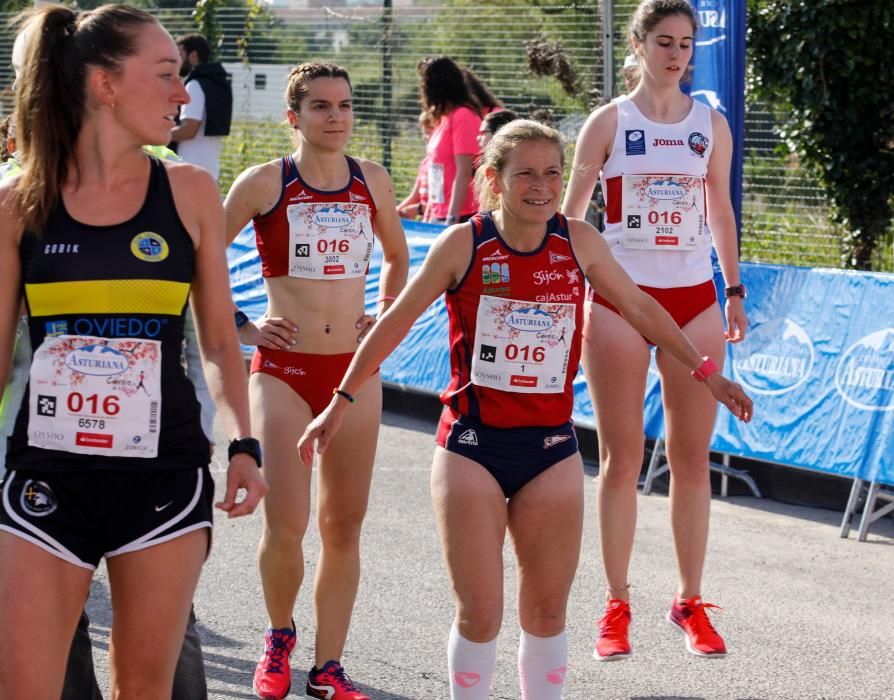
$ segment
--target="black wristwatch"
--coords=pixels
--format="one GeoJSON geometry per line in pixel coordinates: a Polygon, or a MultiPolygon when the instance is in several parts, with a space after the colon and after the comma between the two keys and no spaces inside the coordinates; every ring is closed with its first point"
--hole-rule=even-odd
{"type": "Polygon", "coordinates": [[[230,442],[228,448],[228,460],[232,459],[235,454],[247,454],[256,461],[258,468],[262,467],[262,452],[260,443],[257,439],[250,437],[235,439],[230,442]]]}
{"type": "Polygon", "coordinates": [[[241,310],[237,310],[234,314],[234,319],[236,328],[240,329],[250,321],[249,317],[241,310]]]}
{"type": "Polygon", "coordinates": [[[728,298],[737,296],[742,298],[742,299],[746,298],[746,286],[743,284],[729,287],[725,287],[725,297],[728,298]]]}

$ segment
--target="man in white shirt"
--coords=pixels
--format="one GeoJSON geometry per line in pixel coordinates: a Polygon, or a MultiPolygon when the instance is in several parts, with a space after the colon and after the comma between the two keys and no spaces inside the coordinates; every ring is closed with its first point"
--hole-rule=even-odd
{"type": "Polygon", "coordinates": [[[230,76],[219,63],[209,63],[210,47],[206,39],[197,33],[178,37],[177,42],[183,62],[180,74],[185,76],[185,86],[191,102],[181,107],[179,123],[172,131],[172,141],[177,142],[177,152],[184,161],[198,165],[209,171],[217,181],[220,173],[220,157],[223,146],[223,137],[229,134],[233,102],[230,76]]]}

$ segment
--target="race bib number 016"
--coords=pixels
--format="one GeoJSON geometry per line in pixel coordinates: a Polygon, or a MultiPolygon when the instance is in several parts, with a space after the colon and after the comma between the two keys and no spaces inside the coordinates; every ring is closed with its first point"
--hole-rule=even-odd
{"type": "Polygon", "coordinates": [[[161,401],[161,342],[152,340],[120,339],[62,335],[46,338],[35,354],[31,365],[28,440],[30,446],[82,454],[125,457],[152,458],[158,455],[161,401]]]}
{"type": "Polygon", "coordinates": [[[575,329],[575,304],[538,303],[487,296],[482,296],[479,303],[472,369],[472,383],[479,386],[520,393],[559,393],[564,391],[571,344],[575,329]]]}
{"type": "Polygon", "coordinates": [[[373,249],[374,238],[368,205],[356,203],[301,203],[287,206],[287,215],[289,226],[289,276],[310,279],[346,279],[365,275],[373,249]]]}
{"type": "Polygon", "coordinates": [[[624,174],[623,179],[622,201],[623,205],[623,243],[625,248],[655,250],[691,250],[700,247],[704,235],[705,211],[704,178],[696,176],[668,175],[638,175],[624,174]]]}

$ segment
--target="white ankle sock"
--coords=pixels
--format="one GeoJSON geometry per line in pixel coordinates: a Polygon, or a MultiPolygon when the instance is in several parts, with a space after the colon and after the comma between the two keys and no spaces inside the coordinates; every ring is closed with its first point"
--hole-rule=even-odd
{"type": "Polygon", "coordinates": [[[567,671],[568,649],[567,636],[564,630],[555,636],[544,638],[531,635],[521,629],[521,635],[518,654],[518,663],[522,700],[560,700],[564,686],[567,671]]]}
{"type": "Polygon", "coordinates": [[[476,643],[462,637],[455,621],[450,632],[448,644],[448,664],[452,700],[487,700],[496,661],[496,639],[483,643],[476,643]]]}

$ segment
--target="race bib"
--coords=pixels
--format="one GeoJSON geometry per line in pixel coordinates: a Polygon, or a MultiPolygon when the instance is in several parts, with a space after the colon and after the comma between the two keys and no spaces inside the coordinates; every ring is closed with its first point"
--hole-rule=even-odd
{"type": "Polygon", "coordinates": [[[481,295],[478,311],[472,367],[472,383],[479,386],[520,393],[559,393],[564,391],[571,345],[575,328],[575,305],[563,303],[537,303],[481,295]]]}
{"type": "Polygon", "coordinates": [[[287,215],[289,227],[289,276],[308,279],[344,279],[365,276],[373,248],[374,240],[369,205],[356,203],[300,203],[287,206],[287,215]]]}
{"type": "Polygon", "coordinates": [[[82,454],[125,457],[152,458],[158,455],[161,402],[161,341],[138,339],[107,339],[96,337],[62,335],[46,338],[33,356],[30,375],[28,442],[30,446],[82,454]]]}
{"type": "Polygon", "coordinates": [[[441,204],[446,203],[444,187],[444,168],[443,164],[433,163],[429,163],[427,172],[428,182],[428,202],[434,204],[441,204]]]}
{"type": "Polygon", "coordinates": [[[625,248],[653,250],[691,250],[699,247],[704,238],[705,211],[704,178],[696,176],[670,175],[640,175],[624,174],[623,179],[622,202],[623,244],[625,248]]]}

